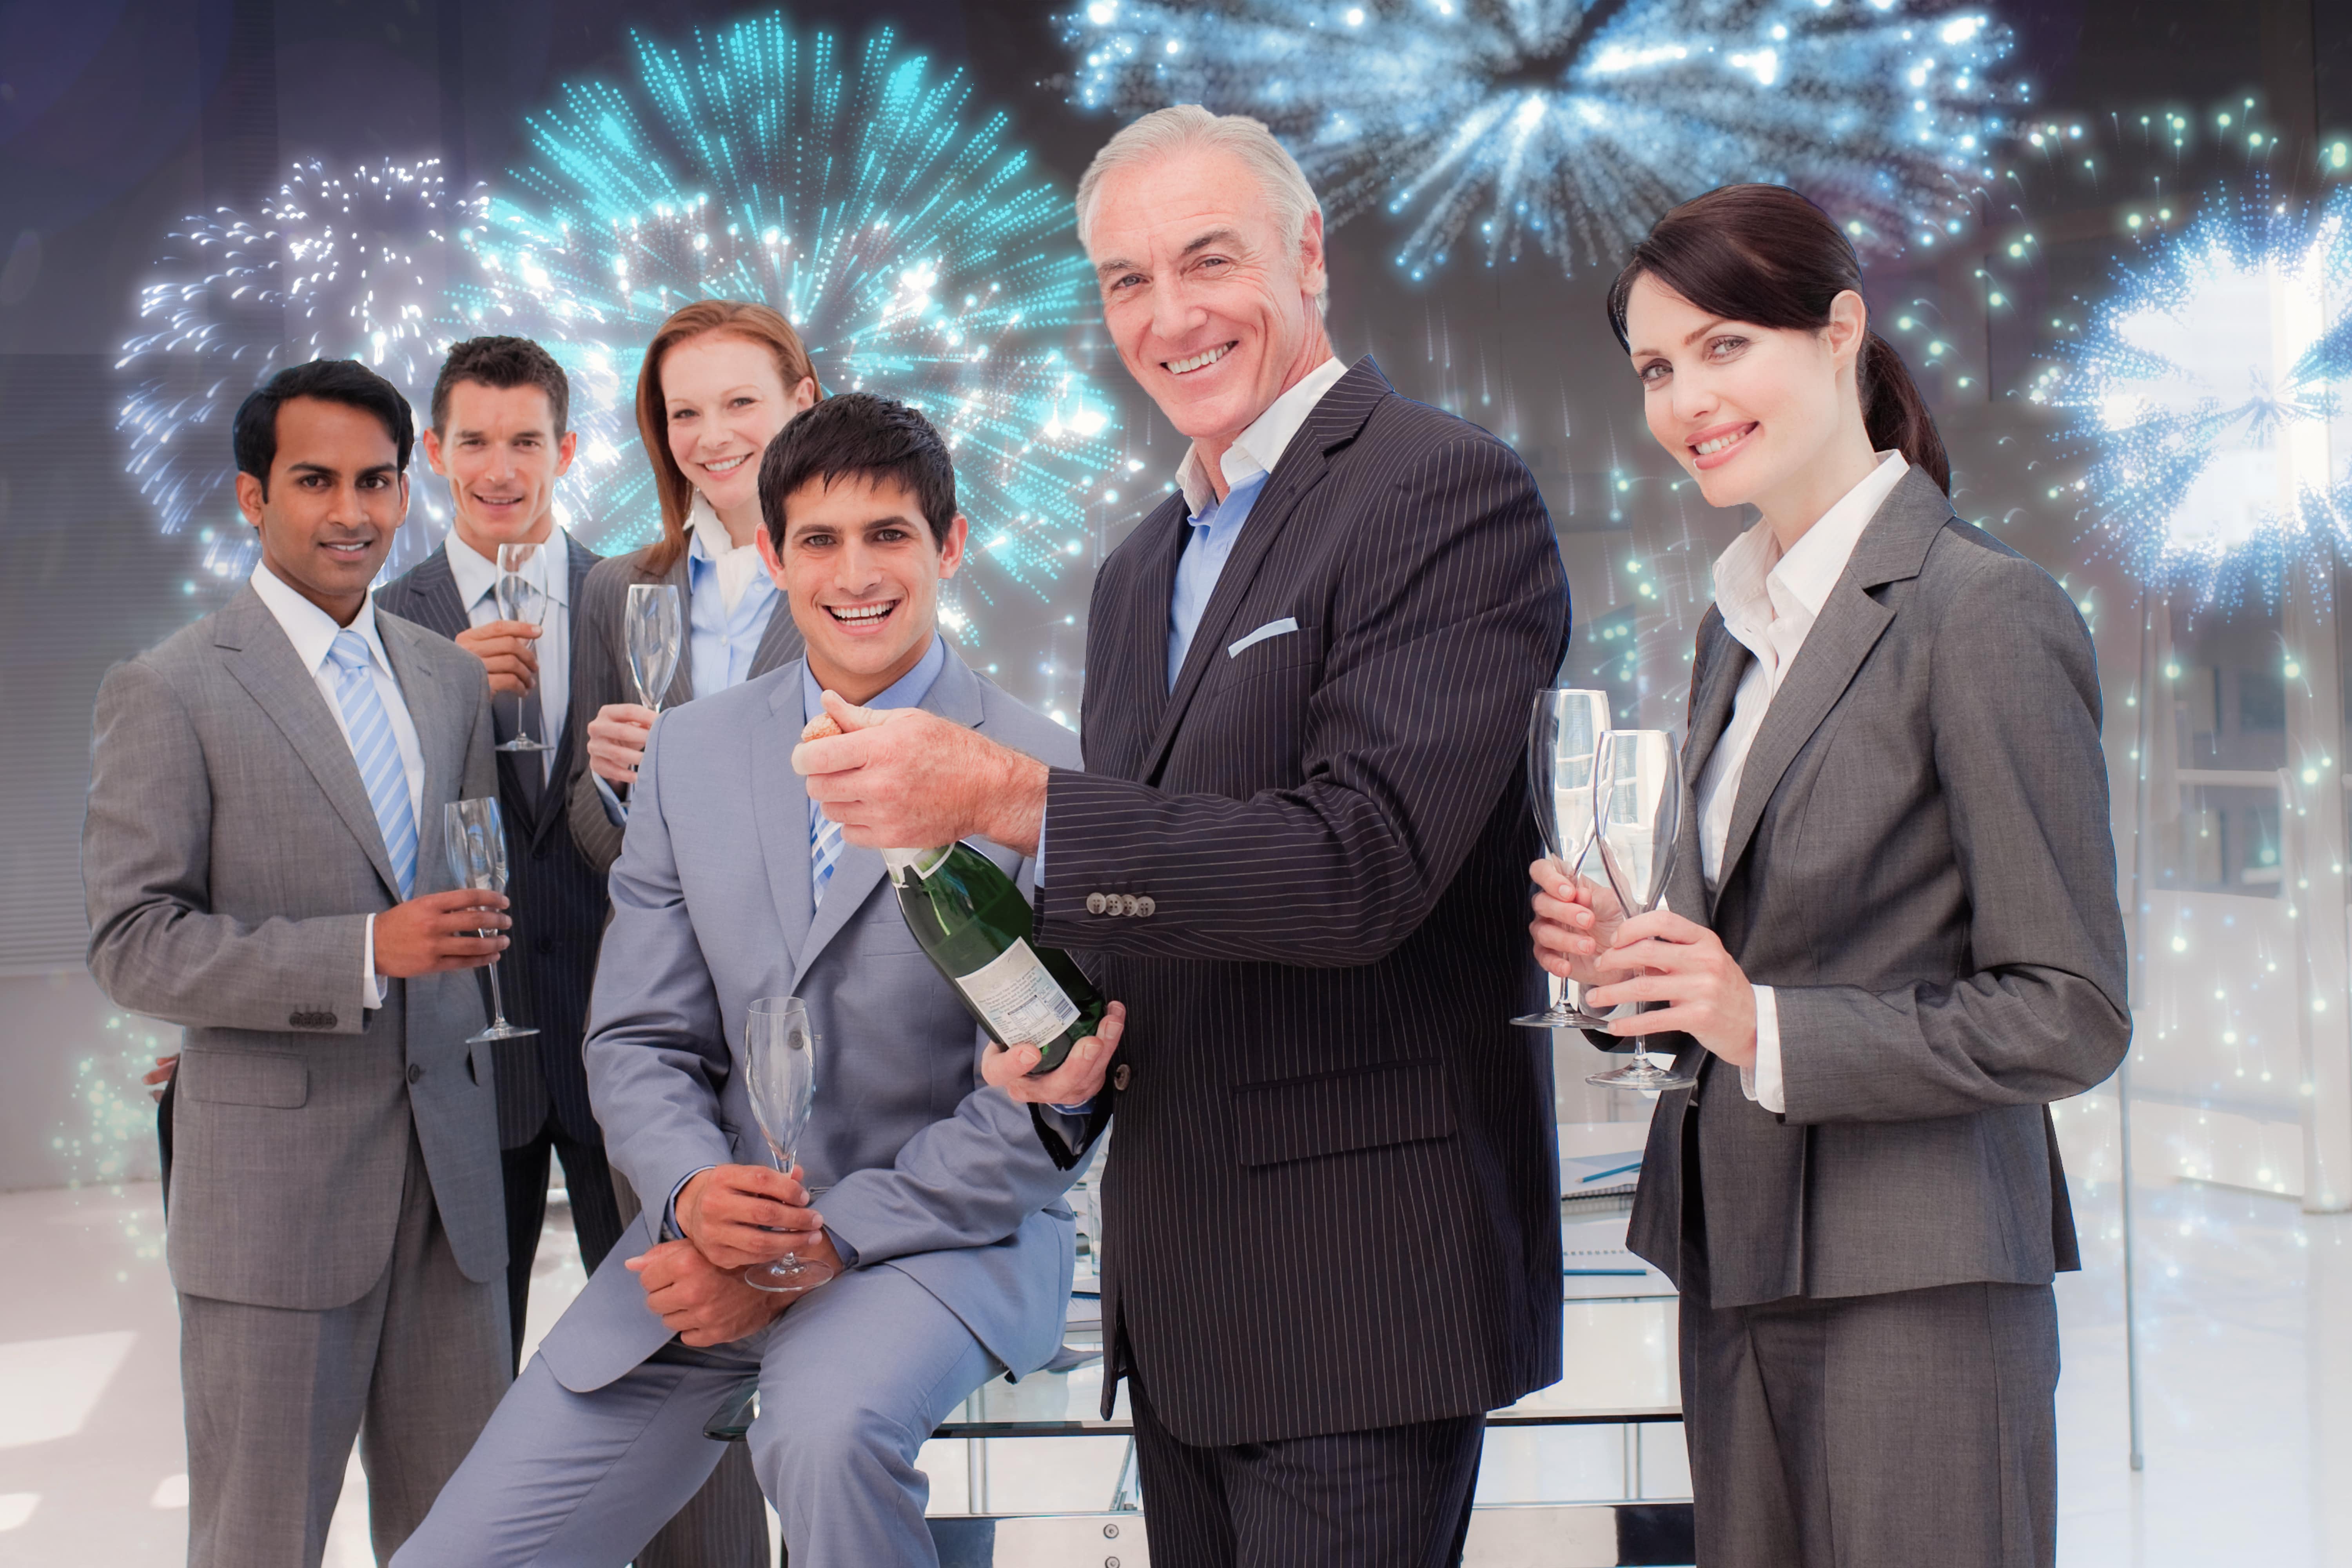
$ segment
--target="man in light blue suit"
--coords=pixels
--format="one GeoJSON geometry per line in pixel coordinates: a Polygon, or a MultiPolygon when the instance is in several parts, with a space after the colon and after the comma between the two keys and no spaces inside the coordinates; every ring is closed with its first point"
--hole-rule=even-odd
{"type": "MultiPolygon", "coordinates": [[[[980,1079],[985,1038],[906,929],[876,851],[847,845],[810,801],[788,758],[825,689],[873,708],[921,707],[1059,766],[1077,765],[1076,739],[968,669],[935,631],[939,584],[960,566],[966,540],[946,447],[920,414],[869,395],[845,395],[802,416],[763,457],[764,555],[808,641],[808,658],[663,716],[645,752],[619,862],[585,1049],[592,1095],[612,1159],[648,1207],[544,1342],[398,1564],[623,1564],[703,1481],[722,1451],[702,1430],[746,1378],[758,1377],[761,1406],[749,1438],[761,1486],[778,1509],[793,1568],[936,1563],[915,1453],[940,1418],[990,1375],[1035,1370],[1058,1350],[1073,1264],[1073,1223],[1061,1197],[1073,1173],[1054,1169],[1023,1108],[980,1079]],[[798,994],[818,1035],[815,1108],[793,1173],[772,1169],[746,1094],[741,1040],[751,1002],[798,994]],[[792,1250],[840,1271],[795,1299],[754,1291],[740,1272],[792,1250]]],[[[1028,890],[1032,867],[1010,849],[979,845],[1028,890]]]]}

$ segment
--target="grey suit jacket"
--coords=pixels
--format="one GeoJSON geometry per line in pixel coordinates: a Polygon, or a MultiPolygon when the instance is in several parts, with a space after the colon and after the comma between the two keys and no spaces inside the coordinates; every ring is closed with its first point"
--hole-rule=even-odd
{"type": "MultiPolygon", "coordinates": [[[[692,685],[691,633],[692,593],[689,562],[684,552],[658,576],[646,568],[646,549],[625,555],[604,558],[590,571],[573,609],[574,669],[569,701],[570,822],[575,845],[598,876],[607,874],[621,853],[624,828],[611,821],[587,762],[585,726],[604,706],[638,700],[629,666],[625,620],[629,585],[663,582],[679,590],[683,639],[679,659],[663,705],[665,711],[708,693],[698,693],[692,685]]],[[[801,658],[805,646],[787,606],[779,601],[756,651],[748,679],[757,679],[801,658]]]]}
{"type": "MultiPolygon", "coordinates": [[[[2046,1104],[2095,1086],[2121,1062],[2130,1031],[2094,648],[2073,602],[2040,567],[1956,517],[1932,480],[1914,468],[1870,522],[1765,717],[1740,779],[1717,897],[1708,900],[1700,869],[1696,813],[1687,813],[1668,903],[1707,919],[1752,982],[1775,987],[1787,1112],[1776,1117],[1743,1097],[1736,1071],[1709,1058],[1696,1089],[1663,1095],[1654,1120],[1632,1229],[1632,1249],[1675,1276],[1685,1218],[1686,1127],[1693,1118],[1713,1304],[1872,1294],[1973,1281],[2039,1284],[2079,1265],[2068,1194],[2046,1104]]],[[[1692,792],[1729,719],[1748,653],[1710,609],[1699,631],[1683,773],[1692,792]]]]}
{"type": "MultiPolygon", "coordinates": [[[[175,1286],[188,1294],[281,1308],[322,1310],[354,1301],[380,1278],[392,1252],[413,1123],[457,1260],[470,1279],[495,1279],[506,1263],[505,1226],[490,1054],[465,1043],[484,1023],[478,979],[463,972],[388,982],[382,1008],[362,1006],[365,917],[391,909],[400,895],[372,805],[333,713],[275,618],[248,584],[221,608],[108,674],[99,694],[83,858],[93,977],[122,1007],[184,1026],[166,1247],[175,1286]]],[[[491,721],[482,666],[446,639],[392,616],[378,616],[380,633],[418,735],[425,767],[415,892],[452,887],[440,845],[443,803],[496,793],[491,721]]]]}
{"type": "MultiPolygon", "coordinates": [[[[799,1152],[830,1230],[856,1252],[860,1268],[895,1267],[918,1279],[1016,1373],[1045,1364],[1059,1345],[1074,1259],[1073,1224],[1059,1197],[1076,1173],[1058,1170],[1034,1133],[1028,1112],[978,1078],[984,1037],[908,932],[876,850],[846,847],[821,904],[813,908],[805,786],[789,761],[804,721],[801,663],[662,715],[639,773],[624,852],[610,879],[614,909],[594,987],[586,1051],[590,1085],[612,1163],[641,1194],[646,1209],[542,1345],[551,1371],[575,1392],[600,1387],[645,1360],[669,1337],[624,1263],[650,1245],[669,1195],[688,1173],[711,1164],[770,1163],[740,1071],[744,1014],[753,998],[798,994],[820,1035],[814,1111],[799,1152]]],[[[923,707],[1056,766],[1076,765],[1077,738],[1007,697],[950,653],[923,707]]],[[[978,845],[1027,889],[1031,867],[1009,849],[978,845]]]]}

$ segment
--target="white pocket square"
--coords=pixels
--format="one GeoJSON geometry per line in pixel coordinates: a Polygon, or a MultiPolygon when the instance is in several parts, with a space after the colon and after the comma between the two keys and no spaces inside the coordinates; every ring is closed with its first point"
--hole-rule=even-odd
{"type": "Polygon", "coordinates": [[[1261,626],[1228,646],[1228,658],[1236,658],[1244,650],[1261,642],[1278,637],[1297,632],[1300,627],[1295,617],[1286,616],[1261,626]]]}

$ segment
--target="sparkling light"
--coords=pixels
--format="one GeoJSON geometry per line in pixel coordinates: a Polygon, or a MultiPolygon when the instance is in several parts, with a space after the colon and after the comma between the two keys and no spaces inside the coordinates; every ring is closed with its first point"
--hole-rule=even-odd
{"type": "Polygon", "coordinates": [[[1982,13],[1928,0],[1393,0],[1345,10],[1313,0],[1100,0],[1059,19],[1077,58],[1074,102],[1126,117],[1180,101],[1258,116],[1298,158],[1334,223],[1379,206],[1411,226],[1395,263],[1419,279],[1462,250],[1495,265],[1538,249],[1564,268],[1613,261],[1673,203],[1724,183],[1762,179],[1795,184],[1837,214],[1858,241],[1881,248],[1948,243],[1984,180],[1988,144],[2003,132],[2002,106],[2024,96],[2005,74],[2011,35],[1982,13]]]}
{"type": "Polygon", "coordinates": [[[2029,388],[2030,399],[2072,412],[2069,437],[2091,459],[2074,487],[2083,517],[2152,584],[2197,588],[2206,602],[2235,600],[2248,586],[2274,598],[2291,564],[2313,552],[2352,547],[2352,426],[2339,385],[2352,375],[2352,190],[2307,210],[2257,192],[2241,202],[2217,196],[2185,229],[2148,240],[2137,263],[2119,266],[2113,289],[2029,388]]]}
{"type": "Polygon", "coordinates": [[[457,240],[473,267],[453,296],[459,331],[520,333],[546,343],[572,375],[582,455],[568,483],[572,508],[593,521],[599,548],[625,549],[655,537],[658,516],[632,408],[642,345],[661,319],[692,300],[715,297],[763,300],[783,310],[808,342],[826,391],[880,391],[920,407],[942,430],[957,458],[959,495],[990,568],[1041,594],[1069,560],[1059,542],[1086,530],[1092,491],[1116,463],[1115,411],[1088,374],[1099,320],[1093,281],[1076,244],[1069,197],[1004,142],[1004,114],[969,115],[970,82],[900,48],[887,27],[850,58],[829,33],[800,33],[774,15],[692,33],[673,47],[637,34],[624,79],[571,83],[528,126],[531,161],[457,240]]]}
{"type": "MultiPolygon", "coordinates": [[[[447,337],[441,328],[446,229],[479,207],[450,199],[436,159],[360,166],[346,174],[331,174],[316,159],[295,164],[285,183],[251,218],[225,208],[185,220],[139,300],[140,329],[117,363],[133,381],[117,421],[130,440],[129,468],[168,534],[196,528],[209,571],[221,577],[240,577],[250,570],[256,545],[235,501],[228,426],[242,398],[277,370],[317,357],[358,358],[400,387],[421,415],[447,337]]],[[[433,541],[404,528],[392,572],[421,555],[433,541]]]]}

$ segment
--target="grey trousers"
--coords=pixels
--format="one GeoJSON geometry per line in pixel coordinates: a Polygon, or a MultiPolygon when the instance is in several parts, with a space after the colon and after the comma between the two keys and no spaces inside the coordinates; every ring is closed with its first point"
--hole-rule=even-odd
{"type": "Polygon", "coordinates": [[[284,1310],[181,1294],[183,1384],[190,1472],[190,1568],[318,1568],[355,1437],[367,1479],[372,1537],[378,1562],[386,1562],[419,1523],[489,1418],[510,1378],[504,1280],[472,1281],[458,1269],[438,1216],[420,1151],[413,1135],[392,1257],[377,1283],[355,1303],[327,1310],[284,1310]]]}
{"type": "Polygon", "coordinates": [[[852,1271],[798,1301],[769,1328],[733,1345],[650,1359],[609,1386],[583,1394],[566,1390],[534,1356],[427,1518],[395,1560],[394,1568],[620,1568],[705,1481],[726,1447],[701,1436],[729,1391],[749,1372],[761,1378],[761,1411],[748,1436],[752,1466],[781,1516],[791,1568],[937,1568],[938,1554],[923,1516],[929,1486],[913,1463],[920,1446],[950,1410],[1000,1366],[955,1316],[911,1278],[886,1266],[852,1271]]]}
{"type": "Polygon", "coordinates": [[[1682,1262],[1681,1370],[1701,1568],[2051,1568],[2055,1557],[2056,1485],[2054,1410],[2060,1349],[2052,1287],[1977,1283],[1863,1297],[1787,1300],[1746,1307],[1709,1308],[1703,1248],[1686,1247],[1682,1262]]]}

